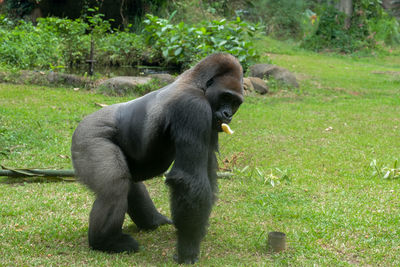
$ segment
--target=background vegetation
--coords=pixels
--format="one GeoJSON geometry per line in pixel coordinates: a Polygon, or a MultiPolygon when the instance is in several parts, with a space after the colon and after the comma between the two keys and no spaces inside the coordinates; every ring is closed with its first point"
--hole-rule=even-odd
{"type": "Polygon", "coordinates": [[[134,18],[124,16],[123,11],[129,9],[133,1],[121,2],[121,13],[115,17],[101,13],[106,11],[108,1],[99,1],[95,7],[91,1],[83,1],[79,17],[73,19],[49,17],[36,19],[36,23],[17,19],[29,13],[35,8],[43,8],[45,1],[40,1],[36,4],[30,1],[16,1],[8,0],[5,8],[0,16],[0,63],[3,68],[34,69],[60,69],[85,63],[89,56],[91,39],[95,40],[95,59],[97,65],[129,66],[142,65],[156,65],[181,69],[186,68],[207,54],[218,51],[228,52],[238,57],[245,67],[256,62],[259,56],[254,48],[254,41],[266,34],[279,39],[292,40],[297,46],[314,51],[330,51],[367,55],[373,53],[387,53],[400,43],[399,23],[397,19],[391,15],[396,13],[396,5],[390,10],[383,9],[381,0],[361,0],[349,1],[353,3],[350,15],[340,11],[340,5],[332,1],[313,1],[309,0],[287,1],[264,0],[252,1],[194,1],[136,1],[141,10],[134,18]],[[115,20],[122,16],[122,20],[118,25],[115,20]],[[145,15],[147,10],[154,13],[145,15]]]}

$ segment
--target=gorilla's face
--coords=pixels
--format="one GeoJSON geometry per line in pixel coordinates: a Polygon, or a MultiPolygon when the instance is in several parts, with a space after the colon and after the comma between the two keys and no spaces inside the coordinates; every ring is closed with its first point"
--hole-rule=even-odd
{"type": "Polygon", "coordinates": [[[213,129],[222,132],[221,125],[223,123],[229,124],[231,121],[233,116],[236,112],[243,101],[243,88],[242,84],[232,77],[228,76],[224,76],[215,79],[209,83],[209,86],[206,91],[206,96],[212,108],[213,114],[213,129]]]}

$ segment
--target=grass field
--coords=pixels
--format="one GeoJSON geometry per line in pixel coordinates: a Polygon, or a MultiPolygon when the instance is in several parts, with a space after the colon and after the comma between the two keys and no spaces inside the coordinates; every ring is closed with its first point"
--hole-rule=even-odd
{"type": "MultiPolygon", "coordinates": [[[[300,80],[301,88],[290,90],[274,89],[272,94],[261,97],[248,97],[231,124],[235,134],[231,136],[220,134],[220,165],[234,170],[234,177],[219,179],[219,200],[213,210],[208,233],[202,244],[199,266],[354,266],[400,266],[400,179],[384,179],[373,175],[369,164],[374,159],[382,166],[391,166],[400,155],[400,57],[372,57],[357,59],[344,56],[317,54],[289,49],[291,53],[268,54],[274,63],[294,71],[300,80]],[[288,247],[283,253],[272,254],[266,250],[266,238],[269,231],[281,231],[287,233],[288,247]],[[276,167],[286,173],[286,180],[276,167]]],[[[174,265],[175,232],[173,226],[164,226],[152,232],[139,232],[129,219],[125,221],[124,230],[134,235],[143,247],[139,253],[112,255],[91,251],[87,244],[87,219],[94,196],[79,183],[35,181],[16,182],[11,179],[1,178],[0,183],[0,266],[56,265],[73,266],[141,266],[174,265]]],[[[9,167],[71,168],[69,148],[72,132],[83,117],[99,108],[94,103],[111,104],[129,99],[97,95],[83,90],[75,91],[65,88],[51,88],[29,85],[0,84],[0,164],[9,167]]],[[[168,191],[161,178],[146,183],[161,213],[169,215],[168,191]]]]}

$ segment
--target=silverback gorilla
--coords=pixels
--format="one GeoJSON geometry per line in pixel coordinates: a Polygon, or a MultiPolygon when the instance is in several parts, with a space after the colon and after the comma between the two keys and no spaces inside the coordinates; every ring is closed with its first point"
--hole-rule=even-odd
{"type": "Polygon", "coordinates": [[[71,147],[73,166],[79,179],[96,193],[96,197],[90,215],[88,236],[91,249],[109,252],[127,252],[138,251],[139,247],[138,242],[129,235],[122,233],[122,226],[126,212],[140,229],[154,229],[163,224],[171,224],[172,221],[157,211],[142,181],[161,175],[174,163],[166,179],[166,183],[170,188],[170,203],[173,223],[177,230],[177,253],[174,258],[179,263],[195,263],[198,259],[201,241],[205,234],[211,209],[216,197],[217,185],[216,176],[217,166],[218,134],[221,130],[221,123],[229,123],[243,101],[243,73],[241,64],[230,54],[218,53],[207,57],[185,72],[172,84],[134,100],[105,107],[84,118],[73,134],[71,147]]]}

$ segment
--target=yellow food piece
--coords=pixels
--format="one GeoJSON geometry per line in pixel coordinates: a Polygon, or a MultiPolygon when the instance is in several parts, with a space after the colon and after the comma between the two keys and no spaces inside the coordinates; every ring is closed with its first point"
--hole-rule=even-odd
{"type": "Polygon", "coordinates": [[[231,130],[228,124],[222,123],[221,126],[222,130],[226,133],[228,134],[232,134],[235,132],[231,130]]]}

